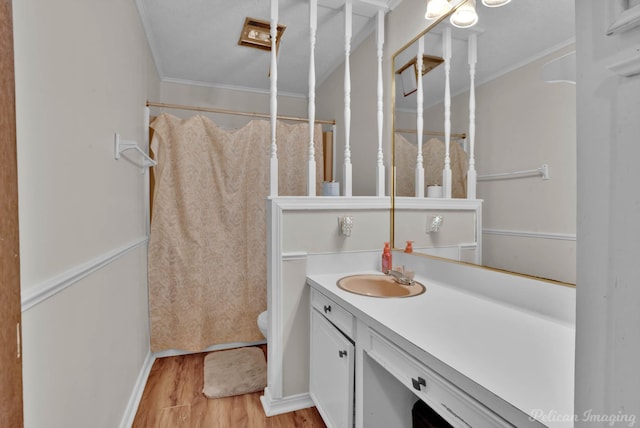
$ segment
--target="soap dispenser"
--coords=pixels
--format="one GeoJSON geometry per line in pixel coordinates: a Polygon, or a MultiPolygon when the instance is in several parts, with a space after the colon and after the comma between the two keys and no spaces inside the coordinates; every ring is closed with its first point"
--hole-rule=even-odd
{"type": "Polygon", "coordinates": [[[413,248],[412,245],[413,241],[406,241],[406,246],[404,252],[407,253],[411,253],[413,252],[413,248]]]}
{"type": "Polygon", "coordinates": [[[389,242],[385,242],[383,251],[382,256],[381,264],[382,272],[385,273],[388,271],[392,269],[392,255],[390,249],[389,242]]]}

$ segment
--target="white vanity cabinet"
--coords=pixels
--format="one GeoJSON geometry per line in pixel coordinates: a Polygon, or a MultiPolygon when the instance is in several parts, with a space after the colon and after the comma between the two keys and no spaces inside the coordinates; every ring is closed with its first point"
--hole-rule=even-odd
{"type": "Polygon", "coordinates": [[[374,330],[370,328],[368,332],[369,337],[367,354],[401,383],[445,419],[454,427],[501,428],[507,428],[513,426],[492,412],[430,368],[416,359],[374,330]]]}
{"type": "Polygon", "coordinates": [[[326,424],[330,428],[351,428],[353,424],[354,376],[355,349],[351,339],[344,334],[352,334],[353,324],[353,317],[346,311],[334,302],[312,289],[311,300],[310,376],[309,383],[311,397],[326,424]]]}
{"type": "Polygon", "coordinates": [[[535,409],[563,409],[571,415],[572,375],[567,372],[574,358],[569,348],[573,333],[570,327],[551,319],[514,308],[497,301],[419,278],[428,289],[424,294],[408,298],[375,298],[346,292],[335,284],[350,272],[311,275],[307,277],[311,299],[311,331],[310,388],[312,399],[329,427],[381,428],[412,427],[412,417],[425,418],[424,412],[412,412],[414,405],[419,399],[454,428],[544,428],[572,428],[573,422],[537,419],[535,409]],[[546,360],[527,358],[548,342],[561,351],[546,360]]]}

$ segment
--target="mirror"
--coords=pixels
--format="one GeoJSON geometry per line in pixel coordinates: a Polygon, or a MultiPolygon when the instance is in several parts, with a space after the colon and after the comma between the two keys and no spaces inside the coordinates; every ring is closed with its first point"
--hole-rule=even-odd
{"type": "MultiPolygon", "coordinates": [[[[439,212],[447,212],[450,204],[456,210],[466,197],[466,173],[470,156],[470,119],[469,35],[475,33],[477,38],[477,60],[475,76],[475,130],[474,149],[475,169],[477,173],[476,198],[482,200],[481,223],[475,232],[479,251],[477,261],[484,266],[575,285],[576,217],[576,152],[574,24],[574,0],[559,0],[541,5],[537,0],[517,0],[500,7],[487,7],[477,1],[478,23],[469,29],[454,28],[447,17],[434,21],[424,20],[426,30],[393,56],[393,143],[395,176],[394,181],[394,230],[401,229],[406,219],[398,204],[415,197],[417,134],[418,90],[407,90],[412,78],[417,82],[417,73],[405,73],[419,56],[418,39],[423,38],[425,56],[443,58],[444,28],[451,28],[450,95],[452,195],[455,200],[437,198],[442,182],[443,161],[434,147],[443,146],[445,115],[445,64],[435,64],[422,76],[423,96],[423,116],[424,197],[432,202],[435,210],[426,210],[425,229],[411,231],[418,238],[428,232],[429,222],[439,212]]],[[[433,240],[430,248],[415,248],[414,252],[450,257],[437,246],[454,245],[447,239],[433,240]]],[[[439,234],[447,229],[447,216],[443,215],[439,234]]],[[[466,226],[450,221],[450,230],[460,230],[466,226]]],[[[412,19],[424,19],[424,10],[416,10],[412,19]]],[[[405,243],[394,239],[394,247],[402,249],[405,243]]],[[[464,261],[460,250],[450,258],[464,261]]],[[[458,250],[466,243],[458,242],[458,250]]]]}

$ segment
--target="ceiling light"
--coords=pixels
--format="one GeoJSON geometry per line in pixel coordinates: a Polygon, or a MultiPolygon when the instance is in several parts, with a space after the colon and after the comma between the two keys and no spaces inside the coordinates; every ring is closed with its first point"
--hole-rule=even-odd
{"type": "Polygon", "coordinates": [[[512,0],[482,0],[483,5],[489,7],[499,7],[505,5],[511,1],[512,0]]]}
{"type": "Polygon", "coordinates": [[[468,0],[458,8],[451,16],[450,20],[451,24],[459,28],[468,28],[476,24],[478,20],[478,16],[475,8],[476,4],[476,0],[468,0]]]}
{"type": "Polygon", "coordinates": [[[425,19],[436,19],[450,11],[452,7],[448,0],[426,0],[426,8],[425,19]]]}
{"type": "MultiPolygon", "coordinates": [[[[246,18],[244,24],[238,43],[240,45],[247,46],[269,51],[271,50],[270,22],[251,18],[246,18]]],[[[277,26],[276,46],[278,47],[283,33],[286,27],[282,24],[277,26]]]]}

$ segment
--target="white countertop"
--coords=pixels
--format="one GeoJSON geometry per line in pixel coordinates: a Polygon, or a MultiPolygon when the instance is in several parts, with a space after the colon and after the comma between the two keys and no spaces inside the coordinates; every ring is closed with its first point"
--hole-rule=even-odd
{"type": "Polygon", "coordinates": [[[418,275],[414,278],[426,286],[425,294],[408,298],[376,298],[349,293],[337,287],[336,281],[344,276],[360,273],[380,273],[368,271],[308,275],[308,283],[336,300],[357,317],[365,316],[379,323],[464,376],[528,415],[532,415],[549,427],[571,427],[574,423],[564,420],[573,416],[575,328],[567,323],[486,297],[433,281],[418,275]]]}

